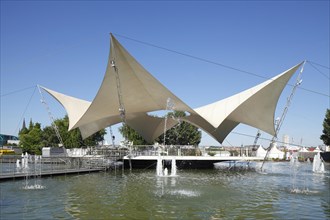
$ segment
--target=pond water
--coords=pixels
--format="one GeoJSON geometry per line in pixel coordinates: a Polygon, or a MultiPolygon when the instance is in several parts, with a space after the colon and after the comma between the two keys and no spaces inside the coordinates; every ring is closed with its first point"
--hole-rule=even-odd
{"type": "Polygon", "coordinates": [[[7,181],[0,183],[1,191],[0,209],[1,219],[330,219],[330,164],[325,164],[325,173],[319,174],[312,173],[312,163],[300,163],[293,166],[286,162],[270,162],[265,164],[266,171],[262,173],[254,171],[238,171],[221,169],[203,170],[177,170],[177,176],[158,177],[155,170],[132,170],[104,172],[81,175],[61,176],[38,179],[7,181]],[[25,187],[36,185],[43,187],[25,187]]]}

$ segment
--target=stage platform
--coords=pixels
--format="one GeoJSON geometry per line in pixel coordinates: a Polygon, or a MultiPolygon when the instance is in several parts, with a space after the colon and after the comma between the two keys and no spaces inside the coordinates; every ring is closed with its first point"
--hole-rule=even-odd
{"type": "MultiPolygon", "coordinates": [[[[222,156],[161,156],[161,158],[164,162],[164,168],[166,167],[171,168],[172,159],[176,160],[177,169],[214,169],[214,163],[229,161],[263,161],[264,158],[260,157],[256,157],[226,156],[228,157],[222,156]]],[[[155,169],[156,167],[159,156],[137,156],[130,158],[126,155],[123,159],[124,161],[124,165],[125,169],[130,168],[130,161],[131,163],[132,169],[155,169]]]]}

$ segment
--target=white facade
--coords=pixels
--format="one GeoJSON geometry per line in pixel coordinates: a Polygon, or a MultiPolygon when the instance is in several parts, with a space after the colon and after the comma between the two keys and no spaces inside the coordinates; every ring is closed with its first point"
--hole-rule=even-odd
{"type": "Polygon", "coordinates": [[[289,147],[290,139],[289,135],[285,134],[284,136],[283,134],[283,143],[286,148],[288,148],[289,147]]]}

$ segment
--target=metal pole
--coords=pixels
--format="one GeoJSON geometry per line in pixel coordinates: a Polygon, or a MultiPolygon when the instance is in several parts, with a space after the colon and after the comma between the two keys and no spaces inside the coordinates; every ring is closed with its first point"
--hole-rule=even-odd
{"type": "Polygon", "coordinates": [[[261,169],[261,171],[263,167],[265,162],[269,154],[269,152],[276,141],[278,137],[277,138],[280,129],[286,116],[287,112],[292,100],[296,90],[299,85],[301,85],[302,82],[301,75],[304,69],[304,66],[306,62],[305,60],[302,65],[302,67],[297,77],[296,82],[292,89],[290,96],[287,98],[287,102],[282,114],[276,124],[275,134],[272,139],[269,147],[267,150],[265,157],[262,164],[261,169]]]}
{"type": "Polygon", "coordinates": [[[47,103],[46,102],[42,93],[39,85],[37,85],[41,98],[41,100],[40,100],[42,104],[44,104],[45,107],[47,111],[53,127],[55,131],[57,137],[61,145],[62,148],[64,145],[64,143],[60,135],[59,129],[58,128],[56,124],[55,125],[55,121],[53,116],[47,103]]]}

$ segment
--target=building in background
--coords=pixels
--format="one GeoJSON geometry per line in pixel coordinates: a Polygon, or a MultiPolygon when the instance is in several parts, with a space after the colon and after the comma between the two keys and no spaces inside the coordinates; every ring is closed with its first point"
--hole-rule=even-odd
{"type": "Polygon", "coordinates": [[[283,136],[283,144],[285,148],[288,148],[289,146],[290,139],[289,135],[285,134],[283,136]]]}
{"type": "Polygon", "coordinates": [[[19,141],[18,137],[11,135],[0,134],[0,146],[2,149],[4,145],[9,144],[14,144],[18,145],[19,141]]]}

